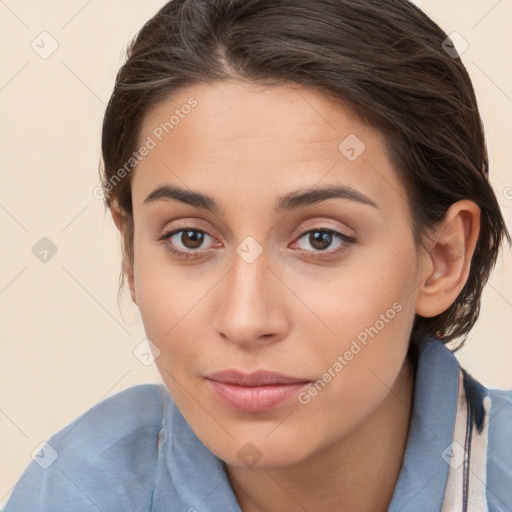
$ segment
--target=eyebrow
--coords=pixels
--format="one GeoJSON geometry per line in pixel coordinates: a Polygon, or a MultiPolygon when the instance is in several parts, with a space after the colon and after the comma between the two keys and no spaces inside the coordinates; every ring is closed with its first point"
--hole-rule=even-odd
{"type": "MultiPolygon", "coordinates": [[[[378,209],[378,205],[365,195],[350,187],[342,185],[319,187],[303,190],[298,190],[287,194],[278,198],[274,210],[277,214],[283,211],[289,211],[301,207],[320,203],[326,200],[335,198],[351,200],[366,205],[371,206],[378,209]]],[[[149,204],[163,200],[174,200],[202,209],[215,213],[220,210],[220,205],[216,202],[214,198],[205,194],[165,184],[158,187],[149,194],[144,201],[144,204],[149,204]]]]}

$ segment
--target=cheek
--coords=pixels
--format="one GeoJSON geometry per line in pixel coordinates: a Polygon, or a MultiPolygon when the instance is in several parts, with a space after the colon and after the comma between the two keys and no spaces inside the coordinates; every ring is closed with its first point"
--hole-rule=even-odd
{"type": "Polygon", "coordinates": [[[206,320],[205,311],[201,307],[200,297],[205,293],[197,279],[193,286],[187,285],[189,279],[184,279],[181,273],[172,271],[171,265],[156,264],[155,258],[151,258],[151,265],[139,251],[140,258],[135,270],[136,296],[146,335],[158,348],[160,352],[155,363],[162,378],[181,411],[187,416],[194,408],[194,403],[190,401],[190,393],[194,393],[198,382],[195,378],[200,351],[198,346],[205,338],[204,328],[206,320]]]}
{"type": "Polygon", "coordinates": [[[368,409],[373,400],[376,405],[392,385],[400,369],[408,348],[410,334],[415,316],[415,289],[418,269],[415,249],[412,242],[383,245],[378,255],[362,255],[346,270],[342,268],[323,283],[302,282],[300,292],[316,318],[311,324],[302,323],[301,346],[298,350],[316,371],[320,382],[317,402],[325,404],[318,412],[344,407],[368,409]],[[324,383],[329,392],[324,392],[324,383]]]}
{"type": "Polygon", "coordinates": [[[316,319],[317,328],[322,330],[323,336],[318,336],[320,343],[325,340],[325,348],[332,347],[340,351],[348,341],[358,337],[363,341],[369,336],[367,330],[378,331],[380,338],[389,339],[391,343],[399,342],[403,344],[408,342],[408,333],[402,331],[409,329],[414,318],[415,292],[418,276],[418,264],[415,248],[412,240],[390,240],[375,245],[370,249],[363,248],[354,252],[347,263],[335,269],[321,269],[316,275],[300,276],[289,276],[296,284],[294,289],[298,296],[302,297],[316,319]]]}
{"type": "Polygon", "coordinates": [[[177,348],[187,346],[186,344],[177,342],[190,326],[190,318],[194,318],[194,307],[200,299],[197,281],[185,275],[183,271],[173,269],[166,260],[164,249],[148,248],[140,247],[136,253],[134,269],[135,292],[137,304],[141,314],[146,334],[153,341],[157,344],[162,352],[166,351],[174,342],[177,348]]]}

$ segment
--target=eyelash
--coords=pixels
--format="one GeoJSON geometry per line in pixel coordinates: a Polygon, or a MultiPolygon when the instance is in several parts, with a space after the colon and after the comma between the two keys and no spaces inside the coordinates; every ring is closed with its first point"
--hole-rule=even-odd
{"type": "MultiPolygon", "coordinates": [[[[335,230],[328,228],[305,228],[300,231],[300,236],[296,239],[299,240],[307,234],[314,232],[318,232],[327,233],[333,236],[333,238],[344,243],[336,249],[329,251],[312,251],[313,254],[306,257],[313,259],[326,259],[332,256],[347,252],[358,241],[353,237],[349,236],[335,230]]],[[[200,257],[200,251],[184,251],[177,249],[169,244],[166,244],[166,249],[172,254],[180,258],[187,259],[200,257]]],[[[193,231],[208,235],[213,238],[209,233],[201,229],[192,227],[186,227],[170,231],[163,234],[158,240],[161,241],[165,241],[171,238],[175,235],[187,231],[193,231]]]]}

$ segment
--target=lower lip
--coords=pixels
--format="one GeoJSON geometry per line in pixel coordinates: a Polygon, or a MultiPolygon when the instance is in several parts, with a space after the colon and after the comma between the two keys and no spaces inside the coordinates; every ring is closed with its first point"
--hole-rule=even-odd
{"type": "Polygon", "coordinates": [[[229,407],[236,410],[247,412],[263,412],[275,408],[298,393],[302,389],[311,383],[307,382],[269,385],[250,387],[224,383],[206,379],[218,400],[229,407]]]}

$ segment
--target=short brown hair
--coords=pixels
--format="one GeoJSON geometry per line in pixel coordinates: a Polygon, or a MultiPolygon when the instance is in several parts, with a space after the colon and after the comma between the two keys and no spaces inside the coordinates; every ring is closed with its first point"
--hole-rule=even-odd
{"type": "MultiPolygon", "coordinates": [[[[450,205],[461,199],[471,199],[481,208],[481,227],[467,282],[453,304],[441,314],[431,318],[416,316],[411,337],[411,342],[428,335],[446,342],[462,337],[461,346],[479,315],[482,290],[496,262],[503,237],[511,242],[498,202],[489,181],[488,160],[483,129],[471,80],[460,58],[445,50],[446,33],[417,7],[405,0],[172,0],[162,7],[143,27],[128,47],[127,60],[118,72],[114,90],[105,112],[102,140],[103,169],[101,173],[106,209],[115,206],[127,215],[129,220],[123,232],[123,262],[133,262],[133,214],[131,198],[131,173],[113,186],[112,178],[129,160],[137,145],[142,122],[150,110],[179,90],[195,83],[234,78],[267,85],[293,83],[314,88],[346,103],[366,122],[382,132],[392,162],[408,193],[415,239],[419,244],[427,228],[435,227],[443,218],[450,205]]],[[[124,281],[123,268],[120,277],[120,290],[124,281]]]]}

